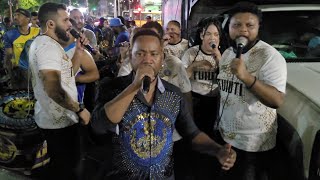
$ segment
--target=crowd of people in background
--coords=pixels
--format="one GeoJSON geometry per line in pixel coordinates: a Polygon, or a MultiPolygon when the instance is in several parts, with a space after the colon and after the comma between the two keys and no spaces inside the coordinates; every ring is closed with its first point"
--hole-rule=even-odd
{"type": "Polygon", "coordinates": [[[192,47],[181,35],[182,29],[179,21],[173,19],[163,26],[147,16],[147,22],[138,28],[134,20],[128,21],[121,16],[109,19],[101,17],[96,25],[94,17],[86,16],[77,8],[68,12],[64,4],[44,3],[37,13],[23,9],[14,10],[14,24],[6,17],[1,25],[1,73],[8,78],[7,89],[22,90],[30,85],[37,101],[35,107],[35,120],[47,143],[50,161],[45,179],[215,179],[231,179],[252,180],[273,179],[268,177],[272,171],[272,157],[274,153],[276,130],[276,109],[283,101],[286,83],[286,67],[284,58],[271,46],[259,39],[258,32],[262,22],[261,11],[252,3],[239,2],[229,11],[228,31],[224,30],[216,17],[202,18],[196,26],[196,36],[192,47]],[[92,172],[88,172],[85,166],[79,166],[80,160],[90,157],[89,148],[100,146],[107,148],[102,153],[110,153],[97,161],[101,165],[92,172]],[[242,54],[237,56],[238,40],[242,38],[244,47],[242,54]],[[21,68],[21,57],[25,57],[26,52],[28,61],[26,68],[21,68]],[[27,50],[25,44],[31,40],[31,44],[27,50]],[[70,34],[70,30],[75,30],[77,35],[70,34]],[[31,78],[27,75],[30,70],[31,78]]]}

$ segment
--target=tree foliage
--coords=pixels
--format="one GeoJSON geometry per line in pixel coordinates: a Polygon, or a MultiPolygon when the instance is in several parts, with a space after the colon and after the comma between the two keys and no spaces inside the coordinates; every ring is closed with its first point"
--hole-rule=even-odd
{"type": "MultiPolygon", "coordinates": [[[[17,8],[23,8],[32,11],[37,11],[40,6],[44,3],[49,2],[63,3],[68,5],[71,4],[73,5],[86,4],[85,2],[88,2],[89,8],[90,9],[97,8],[99,5],[99,1],[101,0],[11,0],[13,4],[13,11],[17,8]]],[[[3,15],[8,16],[9,14],[9,9],[8,0],[0,0],[0,14],[3,15]]],[[[113,2],[113,0],[105,0],[108,2],[113,2]]],[[[133,2],[135,1],[137,0],[133,0],[133,2]]]]}
{"type": "Polygon", "coordinates": [[[18,5],[20,9],[21,8],[26,9],[31,9],[33,7],[38,7],[40,5],[38,1],[39,0],[20,0],[18,5]]]}

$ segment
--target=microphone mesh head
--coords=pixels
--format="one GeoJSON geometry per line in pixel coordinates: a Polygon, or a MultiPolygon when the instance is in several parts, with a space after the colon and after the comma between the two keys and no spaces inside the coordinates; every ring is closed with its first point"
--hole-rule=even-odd
{"type": "Polygon", "coordinates": [[[210,46],[212,49],[216,48],[216,46],[215,42],[211,41],[213,42],[210,42],[210,46]]]}
{"type": "Polygon", "coordinates": [[[235,40],[238,47],[239,46],[246,46],[248,42],[248,39],[246,37],[240,36],[242,37],[239,37],[235,40]]]}

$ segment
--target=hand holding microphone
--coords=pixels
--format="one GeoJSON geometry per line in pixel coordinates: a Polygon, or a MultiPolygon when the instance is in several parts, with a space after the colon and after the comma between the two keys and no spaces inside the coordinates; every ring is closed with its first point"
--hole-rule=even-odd
{"type": "Polygon", "coordinates": [[[142,64],[137,68],[135,78],[133,83],[136,84],[136,87],[139,87],[140,91],[145,95],[150,91],[150,86],[152,82],[155,77],[155,73],[153,67],[147,64],[142,64]]]}
{"type": "MultiPolygon", "coordinates": [[[[87,49],[91,54],[95,55],[96,53],[94,49],[95,48],[93,48],[88,44],[83,44],[83,42],[80,43],[85,47],[86,51],[87,49]]],[[[77,30],[72,29],[71,28],[70,33],[74,38],[81,40],[78,38],[81,38],[80,34],[76,31],[77,30]]]]}
{"type": "Polygon", "coordinates": [[[244,78],[246,70],[246,67],[244,61],[241,59],[240,59],[243,49],[247,44],[248,43],[248,39],[246,37],[240,36],[242,37],[238,37],[235,41],[236,41],[237,48],[236,51],[236,55],[235,59],[231,61],[230,66],[232,74],[236,75],[238,78],[238,79],[242,80],[244,78]]]}
{"type": "Polygon", "coordinates": [[[235,41],[236,41],[237,49],[236,54],[236,58],[240,58],[240,57],[242,53],[243,48],[247,45],[248,41],[247,38],[246,38],[242,36],[238,37],[235,41]]]}
{"type": "Polygon", "coordinates": [[[210,44],[209,44],[213,51],[213,55],[212,53],[213,58],[217,61],[217,65],[220,59],[221,59],[221,55],[220,51],[217,46],[215,41],[211,41],[210,44]]]}
{"type": "Polygon", "coordinates": [[[216,45],[214,41],[211,41],[210,43],[210,47],[213,49],[217,48],[216,47],[216,45]]]}
{"type": "Polygon", "coordinates": [[[143,94],[147,94],[148,93],[150,89],[151,79],[149,76],[144,76],[142,83],[142,92],[143,94]]]}

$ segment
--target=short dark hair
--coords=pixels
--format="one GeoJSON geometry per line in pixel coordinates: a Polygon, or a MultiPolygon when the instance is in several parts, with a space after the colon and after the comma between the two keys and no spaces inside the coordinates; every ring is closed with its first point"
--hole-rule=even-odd
{"type": "Polygon", "coordinates": [[[15,13],[19,13],[24,15],[25,17],[30,18],[31,15],[29,11],[25,9],[21,8],[19,8],[15,10],[15,13]]]}
{"type": "Polygon", "coordinates": [[[143,36],[152,36],[156,37],[159,41],[162,47],[162,38],[154,31],[150,29],[145,28],[141,28],[140,30],[133,35],[132,42],[132,48],[134,44],[138,37],[143,36]]]}
{"type": "Polygon", "coordinates": [[[38,16],[38,12],[34,12],[36,11],[32,12],[31,11],[31,16],[38,16]]]}
{"type": "Polygon", "coordinates": [[[38,15],[39,17],[40,26],[43,28],[46,27],[46,24],[48,20],[55,20],[58,13],[58,10],[62,9],[63,10],[67,10],[66,5],[58,3],[55,3],[49,2],[40,6],[38,15]]]}
{"type": "Polygon", "coordinates": [[[259,21],[259,24],[261,24],[262,20],[262,13],[260,9],[259,9],[257,5],[251,2],[242,1],[235,4],[228,12],[229,16],[229,21],[235,14],[240,13],[244,13],[248,12],[253,14],[257,16],[259,21]]]}
{"type": "Polygon", "coordinates": [[[172,20],[168,22],[168,24],[171,23],[175,25],[180,28],[181,28],[181,24],[177,21],[176,20],[172,20]]]}
{"type": "Polygon", "coordinates": [[[164,32],[162,27],[161,24],[160,24],[156,21],[150,21],[152,22],[148,22],[142,25],[142,28],[155,28],[158,32],[161,38],[162,37],[163,37],[164,32]]]}

